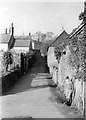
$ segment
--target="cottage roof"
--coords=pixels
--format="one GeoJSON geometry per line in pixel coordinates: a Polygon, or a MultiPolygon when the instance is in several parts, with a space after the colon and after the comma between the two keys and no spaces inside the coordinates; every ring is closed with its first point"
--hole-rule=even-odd
{"type": "Polygon", "coordinates": [[[15,39],[19,40],[18,39],[20,40],[23,39],[29,39],[29,36],[15,36],[15,39]]]}
{"type": "Polygon", "coordinates": [[[16,39],[15,42],[14,47],[29,47],[30,43],[30,40],[28,39],[16,39]]]}
{"type": "Polygon", "coordinates": [[[67,32],[65,30],[52,42],[50,46],[52,47],[56,47],[64,42],[68,37],[69,36],[67,32]]]}
{"type": "Polygon", "coordinates": [[[11,35],[7,34],[0,34],[0,43],[8,43],[11,37],[11,35]]]}

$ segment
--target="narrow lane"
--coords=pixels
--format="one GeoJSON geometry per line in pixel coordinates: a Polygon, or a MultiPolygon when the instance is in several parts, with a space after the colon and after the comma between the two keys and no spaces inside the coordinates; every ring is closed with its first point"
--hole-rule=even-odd
{"type": "MultiPolygon", "coordinates": [[[[0,103],[2,103],[2,112],[1,114],[3,118],[29,118],[29,117],[36,118],[72,118],[72,120],[75,120],[75,118],[80,118],[80,120],[81,120],[82,117],[77,110],[72,109],[69,107],[63,104],[59,101],[59,102],[56,100],[54,92],[56,88],[53,88],[49,87],[49,84],[51,84],[52,80],[50,80],[49,75],[46,68],[46,63],[44,59],[44,58],[41,57],[39,53],[38,53],[36,57],[37,57],[37,60],[35,64],[26,75],[23,76],[14,86],[11,90],[7,92],[7,95],[0,97],[0,103]]],[[[10,119],[6,119],[8,120],[10,119]]],[[[69,120],[71,119],[67,119],[69,120]]]]}
{"type": "Polygon", "coordinates": [[[38,79],[39,81],[40,82],[42,82],[38,84],[42,84],[41,85],[40,87],[47,87],[45,86],[49,84],[45,83],[45,85],[43,85],[42,81],[44,81],[44,77],[45,79],[48,78],[49,74],[48,76],[46,65],[45,59],[42,57],[39,51],[37,51],[35,64],[31,67],[27,73],[23,76],[10,88],[3,93],[4,95],[13,94],[25,91],[31,89],[32,87],[36,87],[38,83],[38,82],[37,81],[38,79]],[[31,82],[34,80],[37,80],[35,81],[37,82],[33,82],[31,86],[31,82]],[[43,80],[40,81],[39,79],[37,78],[41,78],[43,80]]]}

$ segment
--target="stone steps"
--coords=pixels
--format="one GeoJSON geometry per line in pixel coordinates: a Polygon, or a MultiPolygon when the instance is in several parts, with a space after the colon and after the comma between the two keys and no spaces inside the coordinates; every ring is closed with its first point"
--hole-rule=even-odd
{"type": "Polygon", "coordinates": [[[50,79],[47,78],[50,77],[46,74],[47,75],[43,74],[45,75],[42,74],[37,76],[33,79],[33,80],[31,84],[31,87],[41,86],[48,85],[50,80],[50,79]]]}

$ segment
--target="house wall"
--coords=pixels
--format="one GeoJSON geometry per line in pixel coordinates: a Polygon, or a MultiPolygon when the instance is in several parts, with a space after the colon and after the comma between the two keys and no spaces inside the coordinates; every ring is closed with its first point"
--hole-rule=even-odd
{"type": "Polygon", "coordinates": [[[69,77],[71,80],[73,73],[74,75],[73,70],[69,63],[69,55],[71,54],[69,48],[69,46],[67,46],[66,49],[66,55],[63,54],[60,59],[60,62],[58,68],[58,82],[61,87],[63,86],[64,88],[64,84],[66,76],[70,76],[69,77]]]}
{"type": "Polygon", "coordinates": [[[54,66],[58,67],[58,61],[56,59],[54,52],[54,47],[49,47],[47,55],[47,62],[49,67],[53,67],[54,66]]]}
{"type": "Polygon", "coordinates": [[[24,51],[29,52],[29,47],[14,47],[13,49],[17,51],[22,51],[23,52],[24,51]]]}
{"type": "Polygon", "coordinates": [[[8,49],[8,44],[4,44],[0,43],[0,50],[7,51],[8,49]]]}
{"type": "Polygon", "coordinates": [[[32,42],[32,49],[36,48],[34,46],[34,42],[32,42]]]}

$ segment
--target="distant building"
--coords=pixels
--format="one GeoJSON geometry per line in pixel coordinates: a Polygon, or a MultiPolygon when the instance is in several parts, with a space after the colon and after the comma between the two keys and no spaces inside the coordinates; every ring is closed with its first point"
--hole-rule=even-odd
{"type": "Polygon", "coordinates": [[[30,52],[28,51],[34,49],[34,43],[31,41],[32,40],[27,37],[23,37],[25,36],[21,37],[23,36],[19,37],[18,36],[15,40],[14,48],[13,49],[17,51],[24,52],[25,51],[26,52],[30,52]]]}
{"type": "Polygon", "coordinates": [[[67,41],[68,36],[69,36],[67,32],[65,30],[61,32],[58,36],[59,37],[56,37],[54,41],[49,45],[47,53],[47,62],[49,67],[56,66],[57,67],[58,66],[58,62],[55,55],[55,48],[58,47],[66,41],[67,41]]]}
{"type": "Polygon", "coordinates": [[[34,50],[41,50],[42,42],[34,41],[34,39],[32,45],[34,46],[34,50]]]}
{"type": "Polygon", "coordinates": [[[0,35],[0,51],[3,50],[1,51],[6,51],[11,49],[14,45],[15,41],[14,34],[14,29],[13,24],[12,22],[11,27],[8,34],[7,30],[6,28],[5,33],[1,34],[0,35]]]}

